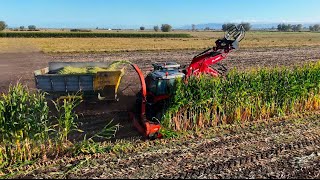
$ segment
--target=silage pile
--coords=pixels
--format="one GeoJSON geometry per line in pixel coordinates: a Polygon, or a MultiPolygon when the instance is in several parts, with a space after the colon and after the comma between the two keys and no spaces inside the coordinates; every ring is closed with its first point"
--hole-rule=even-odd
{"type": "Polygon", "coordinates": [[[126,60],[121,60],[119,61],[115,61],[111,63],[108,67],[77,67],[67,66],[63,68],[59,71],[58,70],[58,74],[62,75],[79,74],[95,74],[98,72],[103,72],[120,70],[122,71],[122,76],[124,73],[124,69],[121,69],[120,66],[121,65],[126,65],[131,64],[131,62],[126,60]]]}

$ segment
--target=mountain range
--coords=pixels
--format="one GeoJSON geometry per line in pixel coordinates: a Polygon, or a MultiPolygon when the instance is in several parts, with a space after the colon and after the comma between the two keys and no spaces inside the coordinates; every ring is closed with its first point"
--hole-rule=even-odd
{"type": "MultiPolygon", "coordinates": [[[[278,24],[282,24],[280,23],[251,23],[252,29],[266,29],[277,28],[278,24]]],[[[204,24],[195,24],[195,29],[204,29],[208,27],[208,28],[213,29],[220,30],[222,27],[223,23],[208,23],[204,24]]],[[[302,24],[303,26],[303,27],[307,28],[311,25],[315,25],[314,24],[308,23],[284,23],[287,24],[302,24]]],[[[189,25],[185,25],[174,29],[192,29],[192,25],[191,24],[189,25]]]]}

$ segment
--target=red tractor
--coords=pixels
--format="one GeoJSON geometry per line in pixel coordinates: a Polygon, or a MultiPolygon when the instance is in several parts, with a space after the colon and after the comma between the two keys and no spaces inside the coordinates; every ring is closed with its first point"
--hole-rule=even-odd
{"type": "Polygon", "coordinates": [[[187,78],[194,75],[205,74],[209,74],[215,77],[224,74],[227,70],[227,68],[218,63],[226,58],[227,54],[238,47],[239,42],[245,37],[245,30],[241,25],[237,27],[234,25],[227,30],[223,39],[219,39],[215,41],[216,47],[210,48],[195,56],[190,64],[186,69],[182,69],[176,62],[158,63],[153,64],[154,70],[144,78],[142,72],[136,64],[131,64],[139,75],[141,86],[141,91],[137,94],[136,108],[135,113],[130,113],[130,117],[133,121],[134,125],[144,136],[152,139],[159,138],[162,136],[159,132],[160,128],[161,128],[159,119],[161,119],[161,113],[169,97],[171,96],[174,83],[177,78],[187,78]],[[218,68],[211,67],[218,64],[218,68]]]}

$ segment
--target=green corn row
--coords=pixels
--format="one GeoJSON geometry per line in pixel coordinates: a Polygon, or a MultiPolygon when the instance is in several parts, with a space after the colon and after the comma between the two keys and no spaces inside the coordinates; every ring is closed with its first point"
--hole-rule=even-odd
{"type": "Polygon", "coordinates": [[[249,121],[253,121],[275,117],[279,117],[305,111],[318,110],[320,106],[320,63],[315,63],[298,67],[294,67],[290,70],[286,68],[263,69],[247,72],[238,72],[235,70],[231,71],[225,78],[214,78],[207,76],[193,77],[189,78],[187,84],[181,80],[177,80],[176,85],[176,89],[170,101],[170,105],[164,115],[163,124],[164,127],[176,130],[182,130],[195,129],[223,124],[241,123],[249,121]]]}
{"type": "Polygon", "coordinates": [[[30,93],[27,87],[19,83],[18,82],[15,86],[10,85],[10,86],[7,94],[3,94],[0,98],[0,173],[1,175],[1,170],[12,165],[16,165],[20,163],[31,161],[40,158],[44,159],[48,156],[46,155],[53,156],[57,155],[67,149],[70,144],[68,140],[68,135],[71,131],[78,130],[75,122],[77,115],[72,111],[81,101],[77,100],[75,96],[69,96],[69,99],[64,99],[62,102],[58,101],[54,103],[58,116],[56,117],[49,117],[49,109],[44,93],[40,92],[30,93]]]}
{"type": "Polygon", "coordinates": [[[105,33],[83,32],[1,32],[0,34],[0,38],[53,38],[188,38],[193,37],[189,34],[179,33],[105,33]]]}
{"type": "Polygon", "coordinates": [[[12,162],[22,162],[30,160],[40,155],[40,154],[44,155],[45,149],[44,145],[49,138],[48,114],[49,110],[46,101],[42,93],[30,94],[27,88],[18,83],[16,86],[10,86],[7,94],[3,94],[0,103],[0,168],[11,165],[12,162]]]}
{"type": "Polygon", "coordinates": [[[81,142],[71,142],[68,137],[72,131],[84,132],[79,129],[76,121],[78,116],[74,111],[75,107],[80,104],[82,100],[78,98],[77,94],[69,96],[62,100],[53,101],[56,112],[56,116],[51,116],[44,93],[40,92],[30,92],[27,86],[18,83],[14,86],[10,85],[7,94],[3,93],[0,97],[0,175],[8,171],[8,168],[18,166],[23,163],[41,159],[45,160],[47,158],[54,157],[68,153],[72,154],[76,153],[87,153],[104,150],[94,142],[93,138],[103,138],[108,139],[114,136],[120,125],[112,125],[111,122],[104,127],[102,131],[87,139],[86,138],[81,142]]]}

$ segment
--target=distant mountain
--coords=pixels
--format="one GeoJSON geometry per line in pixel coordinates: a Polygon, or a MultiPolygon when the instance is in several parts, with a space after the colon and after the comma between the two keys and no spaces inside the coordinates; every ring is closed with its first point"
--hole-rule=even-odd
{"type": "MultiPolygon", "coordinates": [[[[251,23],[252,29],[266,29],[277,28],[278,24],[281,24],[279,23],[251,23]]],[[[222,26],[225,23],[208,23],[206,24],[196,24],[195,27],[197,29],[203,30],[204,29],[207,27],[209,27],[211,29],[217,30],[221,30],[222,26]]],[[[192,25],[190,24],[191,25],[186,25],[175,29],[192,29],[192,25]]],[[[303,27],[304,27],[308,28],[310,25],[314,25],[314,23],[302,23],[303,27]]],[[[288,24],[301,24],[299,23],[285,23],[288,24]]]]}
{"type": "MultiPolygon", "coordinates": [[[[211,29],[221,29],[222,25],[222,23],[209,23],[205,24],[199,24],[195,25],[195,28],[198,29],[206,29],[204,28],[209,27],[211,29]]],[[[192,29],[192,25],[190,24],[191,25],[186,25],[179,28],[175,28],[178,29],[192,29]]]]}

